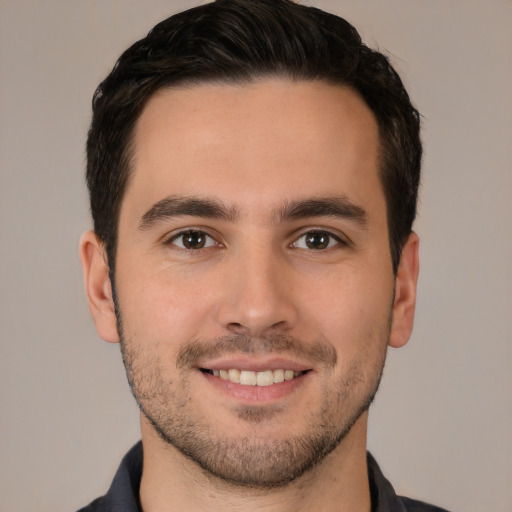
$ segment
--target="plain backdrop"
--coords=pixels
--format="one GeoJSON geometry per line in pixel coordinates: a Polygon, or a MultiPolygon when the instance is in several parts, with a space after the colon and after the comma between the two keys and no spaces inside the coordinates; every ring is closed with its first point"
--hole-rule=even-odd
{"type": "MultiPolygon", "coordinates": [[[[414,101],[423,115],[425,153],[420,212],[416,226],[421,238],[421,270],[416,327],[409,345],[390,352],[383,382],[370,417],[369,446],[398,492],[437,503],[455,512],[512,511],[512,207],[512,2],[508,0],[303,0],[342,15],[358,27],[366,42],[386,53],[402,75],[414,101]]],[[[99,341],[88,313],[77,252],[79,234],[90,226],[87,198],[83,179],[85,138],[90,118],[90,99],[97,84],[106,75],[121,52],[164,17],[199,2],[180,0],[0,0],[0,262],[1,282],[0,325],[0,512],[71,512],[106,491],[124,452],[138,439],[138,412],[128,389],[117,346],[99,341]]]]}

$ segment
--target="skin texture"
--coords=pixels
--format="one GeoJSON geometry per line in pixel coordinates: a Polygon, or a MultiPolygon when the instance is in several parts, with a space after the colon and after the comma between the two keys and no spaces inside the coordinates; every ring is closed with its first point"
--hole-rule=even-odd
{"type": "Polygon", "coordinates": [[[140,406],[145,459],[141,495],[144,510],[164,510],[179,502],[181,510],[231,508],[285,510],[326,510],[343,502],[349,510],[370,510],[365,460],[367,408],[377,389],[388,345],[399,347],[407,342],[412,328],[418,267],[418,239],[413,233],[406,244],[397,276],[392,271],[384,196],[378,174],[378,131],[375,119],[363,101],[351,90],[318,82],[296,83],[284,80],[265,80],[244,86],[212,85],[161,91],[150,100],[137,124],[132,175],[121,208],[115,278],[118,308],[116,316],[103,248],[92,231],[82,237],[81,254],[90,306],[100,337],[111,342],[120,342],[130,384],[140,406]],[[264,369],[291,368],[307,372],[287,387],[250,388],[227,384],[200,369],[264,369]]]}

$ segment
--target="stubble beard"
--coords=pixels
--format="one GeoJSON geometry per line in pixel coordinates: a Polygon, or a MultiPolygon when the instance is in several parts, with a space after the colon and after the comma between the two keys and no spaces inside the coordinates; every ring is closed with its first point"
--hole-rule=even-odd
{"type": "MultiPolygon", "coordinates": [[[[335,383],[325,387],[318,402],[322,404],[320,408],[313,408],[303,423],[306,427],[303,432],[284,439],[271,439],[257,435],[258,425],[272,420],[281,413],[278,407],[245,406],[233,410],[235,417],[248,427],[245,435],[231,436],[226,432],[220,432],[214,424],[215,418],[204,418],[192,405],[188,391],[190,384],[185,372],[176,371],[176,379],[165,378],[161,369],[163,365],[157,356],[144,353],[143,345],[124,335],[119,308],[117,307],[118,322],[123,360],[131,390],[142,413],[152,426],[161,439],[205,471],[207,475],[232,486],[257,489],[270,489],[286,486],[314,468],[342,443],[353,426],[371,404],[378,389],[384,365],[390,326],[376,339],[370,340],[371,347],[360,355],[335,383]],[[368,355],[373,353],[373,360],[368,368],[368,355]]],[[[282,344],[285,338],[281,337],[264,341],[266,348],[282,344]]],[[[214,340],[197,346],[216,346],[214,340]]],[[[223,339],[219,344],[225,346],[227,339],[223,339]]],[[[246,338],[245,347],[251,342],[246,338]]],[[[239,341],[232,346],[241,346],[239,341]]],[[[287,339],[290,345],[294,340],[287,339]]]]}

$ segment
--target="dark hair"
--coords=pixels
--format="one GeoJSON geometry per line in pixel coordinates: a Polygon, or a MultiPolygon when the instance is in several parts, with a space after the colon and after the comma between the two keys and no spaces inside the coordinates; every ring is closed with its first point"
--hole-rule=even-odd
{"type": "Polygon", "coordinates": [[[130,175],[134,126],[148,100],[156,91],[165,87],[213,82],[244,84],[261,77],[282,77],[297,81],[319,80],[350,87],[362,97],[375,115],[379,127],[380,143],[380,177],[386,199],[390,244],[393,268],[396,273],[403,245],[411,231],[416,211],[422,149],[419,134],[419,113],[412,105],[399,77],[385,56],[363,44],[357,30],[344,19],[312,7],[299,5],[289,0],[219,0],[172,16],[154,27],[147,36],[134,44],[122,54],[112,71],[96,90],[93,99],[93,116],[87,143],[87,180],[95,232],[105,245],[111,270],[114,266],[120,206],[130,175]]]}

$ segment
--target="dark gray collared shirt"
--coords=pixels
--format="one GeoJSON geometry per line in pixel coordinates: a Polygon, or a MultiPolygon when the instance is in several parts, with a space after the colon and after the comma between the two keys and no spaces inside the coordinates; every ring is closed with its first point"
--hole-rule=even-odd
{"type": "MultiPolygon", "coordinates": [[[[140,441],[129,451],[123,459],[110,488],[106,495],[95,500],[89,505],[77,512],[141,512],[139,501],[139,490],[142,473],[142,463],[143,455],[142,444],[140,441]]],[[[373,457],[368,452],[367,459],[373,512],[447,512],[446,510],[419,501],[397,496],[388,480],[383,475],[373,457]]]]}

